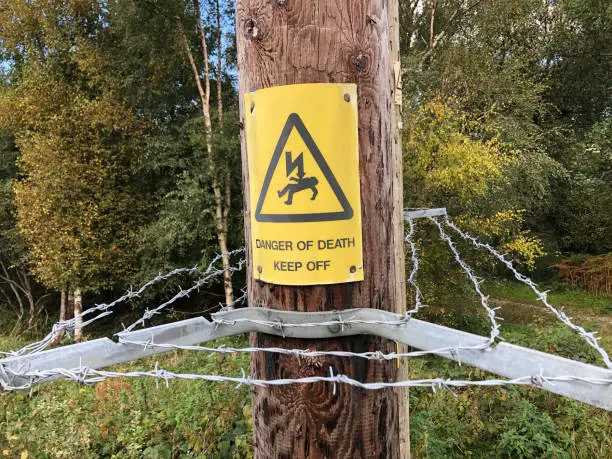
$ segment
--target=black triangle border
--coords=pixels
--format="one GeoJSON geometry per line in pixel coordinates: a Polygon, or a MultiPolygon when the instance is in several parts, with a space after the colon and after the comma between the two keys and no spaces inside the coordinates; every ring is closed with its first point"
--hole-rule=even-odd
{"type": "Polygon", "coordinates": [[[298,114],[292,113],[288,118],[280,137],[269,165],[259,197],[255,214],[255,220],[259,222],[288,223],[318,222],[348,220],[354,216],[354,211],[319,149],[298,114]],[[317,213],[305,214],[263,214],[262,209],[274,173],[293,128],[296,128],[333,191],[344,210],[337,212],[317,213]]]}

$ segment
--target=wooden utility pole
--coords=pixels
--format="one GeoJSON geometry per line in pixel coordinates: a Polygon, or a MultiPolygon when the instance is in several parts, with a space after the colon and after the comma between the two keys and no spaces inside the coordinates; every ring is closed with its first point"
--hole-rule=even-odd
{"type": "MultiPolygon", "coordinates": [[[[247,279],[249,306],[308,312],[365,307],[401,312],[405,307],[402,202],[402,178],[397,95],[399,61],[397,0],[237,0],[237,40],[241,114],[244,123],[244,93],[269,87],[303,83],[356,83],[358,91],[360,181],[363,225],[364,281],[327,286],[293,287],[265,284],[254,279],[249,266],[247,279]]],[[[253,389],[253,431],[256,458],[408,457],[408,453],[400,447],[400,423],[407,427],[407,419],[398,408],[398,395],[406,393],[392,390],[367,391],[340,384],[334,394],[330,384],[319,384],[253,389]]],[[[260,352],[251,359],[253,376],[267,379],[328,375],[330,369],[362,381],[394,381],[398,372],[398,363],[336,358],[301,358],[260,352]]],[[[362,352],[376,350],[391,352],[395,350],[395,343],[369,336],[310,341],[275,337],[261,334],[251,336],[252,344],[261,347],[279,347],[362,352]]],[[[246,242],[250,241],[250,217],[249,182],[246,143],[243,134],[242,151],[244,181],[246,242]]],[[[246,248],[251,262],[251,247],[246,248]]]]}

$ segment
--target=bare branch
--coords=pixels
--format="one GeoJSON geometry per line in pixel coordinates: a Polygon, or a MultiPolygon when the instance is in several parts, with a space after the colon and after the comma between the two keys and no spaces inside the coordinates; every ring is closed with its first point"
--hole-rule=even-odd
{"type": "Polygon", "coordinates": [[[484,1],[485,0],[477,0],[465,7],[463,6],[463,2],[456,8],[449,19],[442,28],[440,32],[434,35],[434,24],[437,2],[436,0],[432,0],[429,39],[426,50],[421,55],[418,66],[419,71],[423,71],[426,61],[433,55],[441,41],[446,37],[451,26],[455,24],[457,21],[484,1]]]}

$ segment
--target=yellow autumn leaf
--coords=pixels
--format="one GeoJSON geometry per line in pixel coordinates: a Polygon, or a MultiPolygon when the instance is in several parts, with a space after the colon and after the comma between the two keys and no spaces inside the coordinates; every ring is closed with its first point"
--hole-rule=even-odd
{"type": "Polygon", "coordinates": [[[4,456],[9,456],[9,451],[7,450],[3,450],[2,453],[4,456]]]}
{"type": "Polygon", "coordinates": [[[20,456],[20,459],[28,459],[29,455],[28,456],[28,451],[26,450],[27,451],[23,451],[20,456]]]}

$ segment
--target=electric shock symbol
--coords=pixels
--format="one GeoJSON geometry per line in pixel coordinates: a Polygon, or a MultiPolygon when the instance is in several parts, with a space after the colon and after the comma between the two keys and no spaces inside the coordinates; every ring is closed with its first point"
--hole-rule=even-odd
{"type": "Polygon", "coordinates": [[[287,151],[286,154],[286,174],[288,178],[296,168],[298,170],[297,175],[301,180],[305,174],[304,170],[304,166],[303,153],[297,156],[295,160],[292,160],[292,156],[291,152],[287,151]]]}
{"type": "Polygon", "coordinates": [[[288,118],[271,159],[255,209],[255,220],[259,222],[283,223],[292,222],[318,222],[348,220],[354,217],[354,211],[325,159],[298,114],[292,113],[288,118]],[[302,202],[294,205],[294,194],[307,190],[311,191],[310,201],[315,201],[319,193],[317,186],[321,184],[320,180],[325,180],[341,207],[342,211],[322,212],[309,212],[302,202]],[[290,206],[286,213],[264,213],[263,208],[275,172],[281,159],[283,152],[285,152],[285,174],[289,182],[281,189],[277,189],[275,194],[281,199],[286,196],[285,205],[290,206]],[[304,151],[294,158],[291,152],[284,149],[294,128],[302,139],[314,161],[322,173],[323,177],[307,176],[304,167],[304,151]]]}
{"type": "Polygon", "coordinates": [[[283,189],[278,191],[279,198],[281,198],[288,193],[288,198],[284,203],[291,206],[293,202],[293,195],[298,192],[309,189],[312,191],[312,195],[311,200],[315,200],[318,194],[318,190],[315,186],[319,183],[317,177],[305,177],[303,158],[303,152],[293,161],[291,152],[287,151],[286,154],[286,175],[290,181],[294,181],[296,183],[288,183],[283,189]],[[292,172],[297,168],[297,178],[291,176],[292,172]]]}

